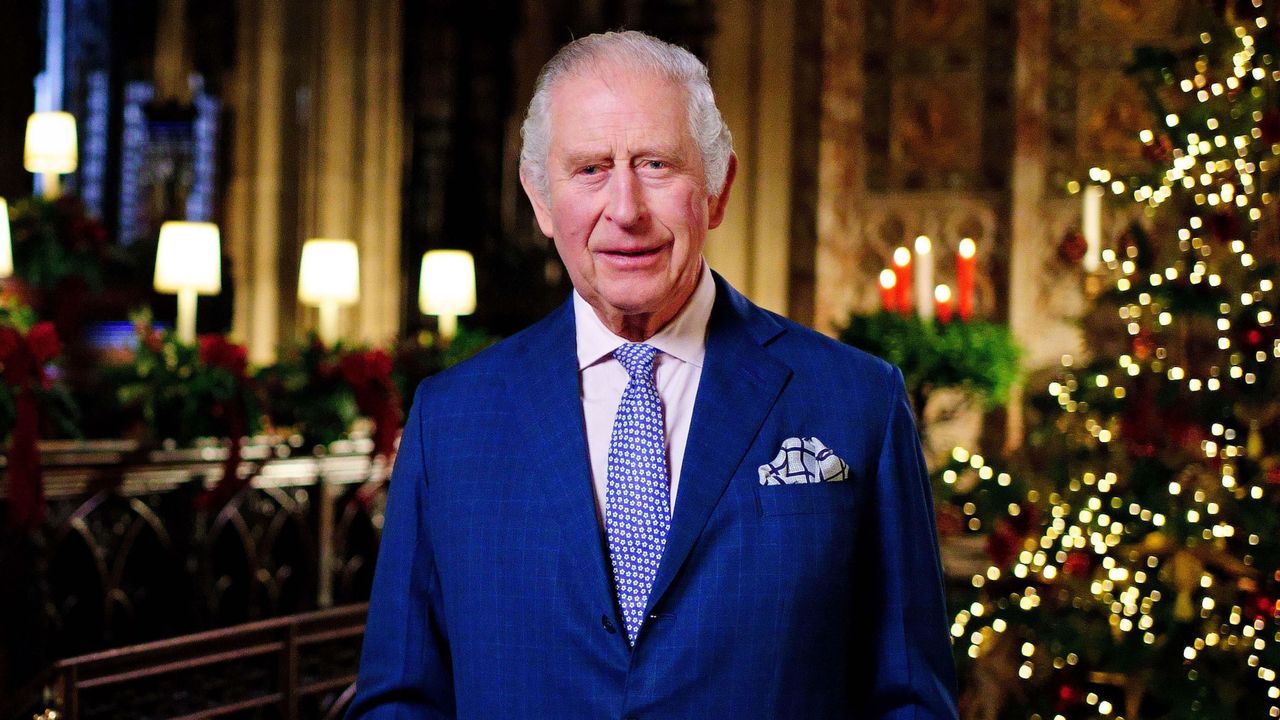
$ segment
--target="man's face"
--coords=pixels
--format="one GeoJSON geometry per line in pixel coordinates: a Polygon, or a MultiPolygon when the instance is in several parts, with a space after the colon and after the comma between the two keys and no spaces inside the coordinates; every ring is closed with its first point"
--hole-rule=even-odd
{"type": "Polygon", "coordinates": [[[548,196],[525,183],[542,231],[553,239],[575,288],[613,331],[625,336],[653,334],[680,310],[698,282],[703,244],[708,230],[720,224],[733,171],[719,197],[709,197],[701,155],[689,131],[684,89],[658,75],[607,65],[563,79],[552,90],[550,114],[551,139],[547,161],[548,196]]]}

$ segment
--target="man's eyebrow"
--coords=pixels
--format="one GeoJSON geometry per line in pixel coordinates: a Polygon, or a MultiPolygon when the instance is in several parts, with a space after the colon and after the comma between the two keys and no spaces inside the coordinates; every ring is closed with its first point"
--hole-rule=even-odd
{"type": "Polygon", "coordinates": [[[611,158],[611,152],[607,149],[602,147],[600,148],[583,148],[566,152],[562,164],[566,166],[575,166],[595,163],[611,158]]]}
{"type": "MultiPolygon", "coordinates": [[[[614,155],[611,150],[605,147],[584,147],[565,151],[561,164],[565,167],[575,167],[612,160],[614,155]]],[[[656,157],[673,163],[680,153],[679,145],[672,144],[658,144],[644,146],[637,148],[630,153],[631,158],[643,158],[656,157]]]]}
{"type": "Polygon", "coordinates": [[[681,149],[679,144],[664,143],[655,145],[645,146],[638,148],[632,153],[632,157],[660,157],[666,159],[673,159],[679,156],[681,149]]]}

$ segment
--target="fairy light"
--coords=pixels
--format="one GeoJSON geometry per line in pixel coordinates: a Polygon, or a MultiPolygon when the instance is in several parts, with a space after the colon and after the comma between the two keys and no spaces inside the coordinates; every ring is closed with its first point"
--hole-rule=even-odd
{"type": "MultiPolygon", "coordinates": [[[[1166,167],[1148,177],[1123,175],[1099,166],[1089,169],[1089,180],[1152,208],[1176,198],[1195,203],[1195,213],[1165,243],[1182,255],[1170,261],[1155,250],[1131,242],[1102,252],[1102,262],[1121,298],[1110,317],[1135,344],[1110,366],[1064,357],[1058,377],[1042,387],[1063,413],[1055,428],[1097,449],[1094,462],[1105,462],[1104,450],[1123,427],[1115,407],[1099,400],[1132,398],[1135,378],[1149,372],[1157,383],[1176,385],[1175,392],[1216,393],[1229,388],[1248,393],[1266,377],[1261,366],[1280,357],[1280,341],[1267,330],[1260,342],[1249,330],[1275,327],[1274,281],[1255,275],[1265,269],[1255,227],[1271,204],[1280,148],[1260,144],[1262,113],[1253,109],[1253,129],[1241,129],[1239,114],[1194,111],[1167,114],[1161,127],[1141,130],[1137,138],[1148,147],[1160,142],[1170,157],[1166,167]],[[1179,289],[1190,287],[1197,293],[1225,295],[1207,321],[1213,349],[1188,350],[1184,327],[1203,318],[1203,311],[1186,305],[1179,289]],[[1165,129],[1185,127],[1184,144],[1165,129]],[[1220,222],[1229,213],[1237,213],[1238,226],[1220,222]]],[[[957,448],[942,481],[954,487],[962,476],[977,480],[973,493],[1022,487],[1028,502],[1041,510],[1042,525],[1017,547],[1014,560],[973,575],[990,623],[975,629],[972,613],[955,617],[951,634],[959,640],[968,637],[971,658],[992,647],[990,642],[1007,613],[1035,611],[1054,585],[1079,582],[1081,591],[1068,595],[1072,609],[1098,609],[1113,631],[1148,646],[1162,645],[1168,637],[1164,619],[1176,597],[1167,586],[1179,572],[1194,571],[1190,601],[1204,633],[1171,650],[1183,654],[1189,678],[1205,670],[1202,660],[1212,653],[1252,651],[1248,666],[1257,671],[1267,697],[1280,701],[1274,669],[1261,660],[1255,642],[1280,642],[1274,622],[1266,634],[1225,597],[1238,588],[1223,566],[1186,560],[1185,538],[1208,549],[1266,544],[1239,519],[1238,504],[1267,499],[1266,483],[1257,481],[1256,461],[1240,463],[1249,454],[1248,429],[1219,419],[1196,444],[1202,461],[1195,469],[1166,479],[1169,492],[1160,499],[1128,497],[1127,478],[1099,467],[1072,472],[1041,495],[1018,484],[1009,474],[996,472],[980,454],[957,448]],[[1008,582],[1028,582],[1026,589],[1010,592],[1008,582]],[[1151,585],[1158,578],[1167,598],[1151,585]]],[[[1251,22],[1248,33],[1237,28],[1226,72],[1202,56],[1192,77],[1183,78],[1177,87],[1205,102],[1243,89],[1239,104],[1256,82],[1280,81],[1275,58],[1257,52],[1251,22]]],[[[1034,648],[1017,659],[1019,677],[1034,684],[1044,665],[1059,669],[1080,663],[1081,654],[1057,648],[1041,660],[1036,637],[1019,637],[1034,648]]],[[[1085,699],[1099,716],[1113,717],[1117,708],[1095,692],[1085,699]]],[[[1023,513],[1023,504],[1001,501],[987,510],[1015,518],[1023,513]]],[[[1204,35],[1203,42],[1216,48],[1225,40],[1204,35]]],[[[1244,554],[1238,561],[1254,569],[1258,560],[1244,554]]],[[[1073,180],[1066,190],[1078,194],[1083,183],[1073,180]]],[[[1271,715],[1280,718],[1279,701],[1271,715]]]]}

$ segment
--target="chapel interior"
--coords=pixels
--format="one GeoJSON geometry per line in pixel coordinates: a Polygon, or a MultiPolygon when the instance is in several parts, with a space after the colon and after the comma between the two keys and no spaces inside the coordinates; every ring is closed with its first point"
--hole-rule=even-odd
{"type": "MultiPolygon", "coordinates": [[[[531,324],[563,302],[572,288],[551,241],[541,234],[519,181],[520,126],[540,66],[565,42],[592,32],[634,28],[686,47],[706,63],[740,163],[726,218],[704,248],[708,264],[757,304],[837,338],[887,309],[918,317],[891,288],[911,284],[919,317],[932,324],[972,322],[999,332],[973,340],[1010,368],[990,381],[1000,400],[967,398],[964,382],[913,394],[931,470],[970,465],[978,483],[996,474],[981,458],[1017,457],[1044,429],[1045,378],[1092,352],[1085,340],[1106,267],[1152,214],[1108,182],[1152,162],[1141,133],[1161,124],[1133,68],[1140,47],[1196,48],[1203,17],[1263,7],[1260,0],[458,0],[23,0],[6,4],[0,24],[0,193],[10,213],[13,266],[0,282],[0,324],[12,321],[41,360],[34,327],[50,322],[60,359],[40,374],[40,410],[0,409],[0,437],[13,437],[0,471],[0,530],[0,717],[340,717],[351,695],[397,431],[417,380],[531,324]],[[212,255],[178,257],[177,274],[214,269],[199,291],[162,284],[158,256],[168,231],[183,221],[214,229],[212,255]],[[32,114],[59,111],[74,119],[72,170],[30,169],[32,114]],[[440,250],[466,251],[465,263],[434,277],[465,297],[456,308],[431,305],[427,259],[440,250]],[[340,239],[359,273],[341,277],[341,259],[308,280],[304,247],[313,239],[340,239]],[[893,273],[906,247],[916,274],[893,273]],[[326,296],[340,281],[359,288],[343,298],[326,296]]],[[[973,528],[980,510],[940,510],[945,572],[962,616],[992,557],[991,542],[1013,522],[973,528]]],[[[1002,688],[1023,661],[1011,645],[1011,659],[969,670],[962,681],[964,717],[995,720],[1021,700],[1002,688]]],[[[1071,681],[1094,717],[1161,716],[1129,678],[1095,673],[1071,681]]],[[[1269,418],[1252,426],[1268,448],[1279,434],[1269,418]]],[[[958,617],[957,652],[963,656],[970,634],[958,617]]]]}

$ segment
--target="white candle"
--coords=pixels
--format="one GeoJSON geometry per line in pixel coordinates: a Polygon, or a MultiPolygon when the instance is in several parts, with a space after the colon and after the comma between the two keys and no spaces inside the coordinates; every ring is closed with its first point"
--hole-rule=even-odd
{"type": "Polygon", "coordinates": [[[933,296],[934,286],[934,260],[931,250],[932,242],[927,236],[921,235],[916,238],[914,243],[915,255],[914,293],[917,300],[917,311],[920,318],[927,320],[932,319],[934,315],[934,304],[928,301],[933,296]]]}
{"type": "Polygon", "coordinates": [[[1102,186],[1090,184],[1083,190],[1082,222],[1082,230],[1086,243],[1086,251],[1082,263],[1084,270],[1088,272],[1095,272],[1100,266],[1102,231],[1101,225],[1102,201],[1104,194],[1104,190],[1102,186]]]}

